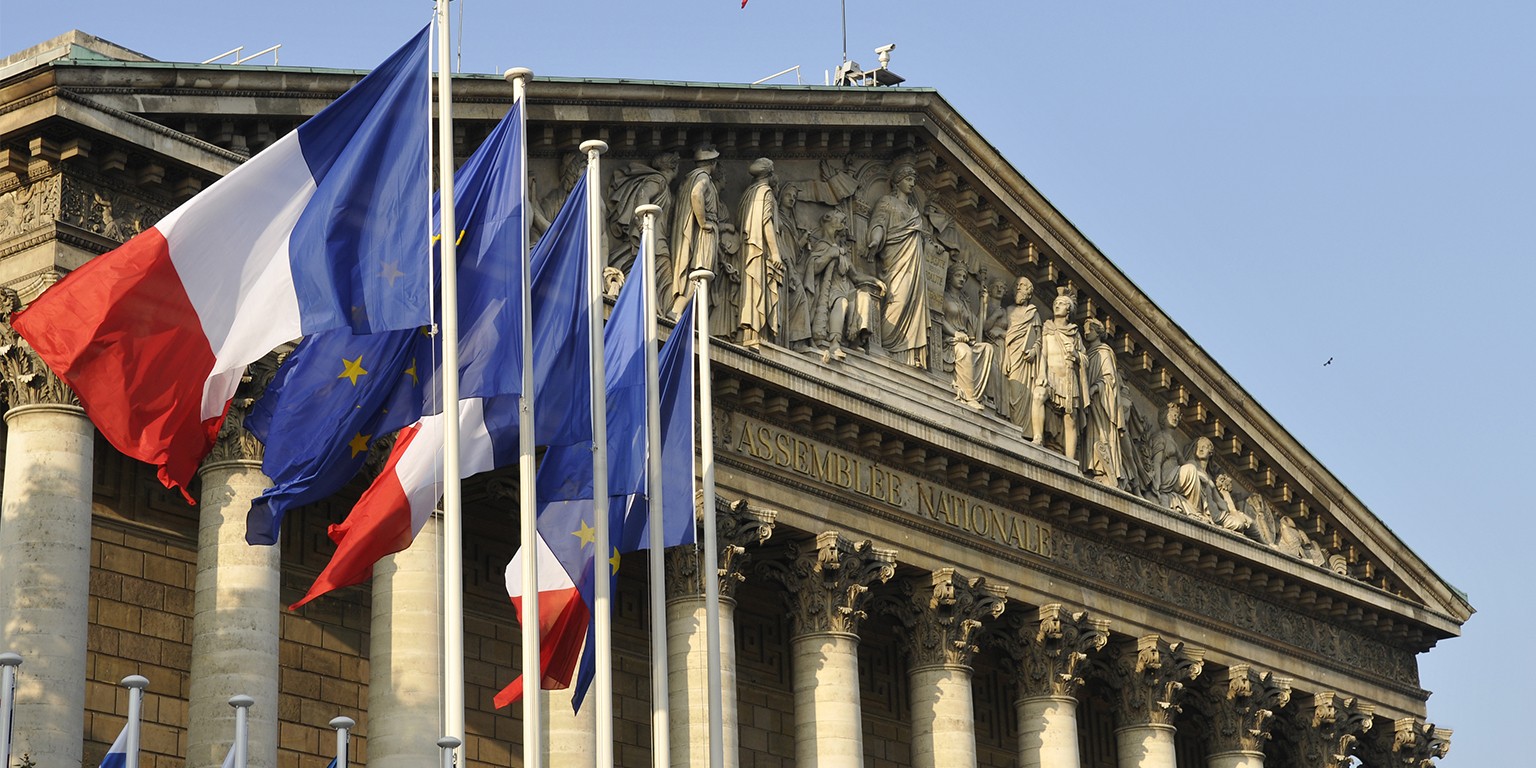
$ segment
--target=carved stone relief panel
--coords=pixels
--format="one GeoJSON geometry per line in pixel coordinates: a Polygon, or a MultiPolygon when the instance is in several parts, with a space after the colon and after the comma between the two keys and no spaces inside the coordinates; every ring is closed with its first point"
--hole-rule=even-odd
{"type": "Polygon", "coordinates": [[[63,185],[63,177],[56,175],[29,183],[25,183],[0,193],[0,241],[26,233],[45,226],[60,217],[60,198],[63,185]]]}

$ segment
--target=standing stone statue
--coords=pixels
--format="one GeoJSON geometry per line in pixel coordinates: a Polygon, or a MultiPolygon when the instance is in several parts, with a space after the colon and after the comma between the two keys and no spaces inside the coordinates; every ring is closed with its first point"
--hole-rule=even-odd
{"type": "Polygon", "coordinates": [[[995,353],[994,346],[981,337],[982,318],[980,311],[972,309],[963,291],[969,278],[965,265],[956,263],[950,266],[943,300],[944,304],[940,325],[944,338],[944,355],[953,361],[953,384],[957,401],[977,410],[983,409],[983,400],[989,388],[995,353]]]}
{"type": "Polygon", "coordinates": [[[1076,459],[1078,435],[1081,424],[1080,415],[1085,407],[1088,390],[1085,372],[1085,344],[1076,324],[1069,319],[1076,306],[1075,300],[1063,287],[1052,303],[1053,317],[1041,324],[1040,373],[1031,400],[1032,442],[1043,444],[1047,413],[1060,418],[1062,451],[1066,456],[1076,459]]]}
{"type": "Polygon", "coordinates": [[[1033,390],[1039,378],[1039,358],[1041,322],[1038,309],[1032,301],[1034,285],[1026,276],[1016,280],[1014,302],[1007,310],[1007,327],[1004,343],[1003,371],[1005,384],[1000,410],[1027,435],[1033,435],[1032,406],[1031,402],[1033,390]]]}
{"type": "Polygon", "coordinates": [[[1086,427],[1087,441],[1083,468],[1091,478],[1102,484],[1132,491],[1132,462],[1128,459],[1134,455],[1127,427],[1131,403],[1119,376],[1115,352],[1104,338],[1104,324],[1094,317],[1083,324],[1084,339],[1087,345],[1086,360],[1086,379],[1088,383],[1088,405],[1086,409],[1086,427]]]}
{"type": "Polygon", "coordinates": [[[929,249],[927,223],[915,201],[916,171],[910,164],[897,167],[892,177],[891,191],[878,202],[871,216],[867,241],[870,252],[874,254],[880,277],[886,290],[881,329],[881,345],[888,354],[910,366],[924,368],[928,367],[928,330],[930,315],[926,283],[926,275],[929,249]]]}
{"type": "MultiPolygon", "coordinates": [[[[671,183],[677,174],[680,158],[676,152],[661,152],[648,163],[632,162],[615,170],[610,185],[607,231],[610,251],[608,264],[627,274],[639,251],[642,237],[643,222],[634,212],[639,206],[653,204],[662,208],[657,221],[666,221],[672,205],[671,183]]],[[[671,276],[669,241],[664,227],[657,226],[655,260],[658,276],[671,276]]],[[[670,296],[670,285],[658,285],[658,296],[670,296]]]]}
{"type": "Polygon", "coordinates": [[[735,224],[729,221],[722,221],[719,225],[719,248],[716,278],[712,281],[710,289],[710,310],[709,335],[720,338],[734,339],[742,304],[742,278],[740,269],[741,239],[735,224]]]}
{"type": "Polygon", "coordinates": [[[779,286],[785,270],[783,244],[779,243],[778,201],[775,189],[776,179],[773,163],[769,158],[757,158],[748,168],[753,180],[744,193],[738,210],[741,241],[741,301],[736,332],[741,344],[755,350],[779,328],[779,286]]]}
{"type": "Polygon", "coordinates": [[[714,177],[718,164],[719,152],[710,144],[699,145],[694,154],[696,164],[680,185],[675,207],[672,241],[674,247],[671,279],[673,300],[670,314],[676,318],[692,297],[694,286],[688,276],[693,270],[701,268],[716,271],[719,248],[719,225],[721,218],[718,189],[714,177]]]}
{"type": "Polygon", "coordinates": [[[785,183],[779,186],[778,242],[784,262],[784,277],[780,342],[794,351],[803,352],[811,349],[813,336],[812,320],[817,284],[807,251],[809,234],[799,226],[795,213],[800,191],[798,185],[785,183]]]}
{"type": "Polygon", "coordinates": [[[809,235],[808,265],[816,285],[814,310],[812,324],[815,341],[821,350],[823,362],[846,359],[843,344],[847,337],[857,295],[854,278],[854,269],[847,239],[847,215],[840,209],[832,209],[823,215],[818,229],[809,235]]]}

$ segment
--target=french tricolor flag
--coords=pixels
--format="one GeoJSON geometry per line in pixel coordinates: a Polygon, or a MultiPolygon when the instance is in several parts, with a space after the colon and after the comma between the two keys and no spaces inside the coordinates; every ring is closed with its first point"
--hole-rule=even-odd
{"type": "Polygon", "coordinates": [[[212,445],[246,366],[283,343],[319,331],[350,326],[357,334],[414,327],[430,323],[428,118],[429,114],[428,30],[424,29],[372,73],[307,122],[120,247],[81,266],[13,318],[14,327],[76,395],[99,430],[121,453],[157,465],[161,481],[183,491],[212,445]]]}
{"type": "Polygon", "coordinates": [[[127,761],[127,744],[130,728],[134,727],[134,723],[130,722],[124,726],[101,761],[100,768],[125,768],[127,761]]]}

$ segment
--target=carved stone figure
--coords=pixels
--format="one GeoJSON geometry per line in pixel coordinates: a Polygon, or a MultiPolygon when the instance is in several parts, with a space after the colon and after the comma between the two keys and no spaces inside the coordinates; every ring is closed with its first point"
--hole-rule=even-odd
{"type": "Polygon", "coordinates": [[[1053,316],[1042,324],[1040,333],[1039,372],[1031,399],[1032,442],[1043,444],[1047,413],[1060,418],[1062,451],[1069,457],[1076,457],[1078,435],[1081,424],[1080,415],[1085,405],[1088,389],[1085,373],[1085,344],[1076,324],[1068,320],[1076,307],[1075,299],[1062,288],[1052,304],[1053,316]]]}
{"type": "Polygon", "coordinates": [[[1084,338],[1086,345],[1086,377],[1088,384],[1088,402],[1086,412],[1087,441],[1083,464],[1086,473],[1098,483],[1133,491],[1133,462],[1129,460],[1135,453],[1126,424],[1130,421],[1131,402],[1126,388],[1120,378],[1114,349],[1104,340],[1104,324],[1096,318],[1084,322],[1084,338]]]}
{"type": "Polygon", "coordinates": [[[1219,473],[1215,479],[1215,488],[1222,515],[1213,521],[1222,528],[1247,535],[1253,530],[1254,520],[1240,510],[1233,497],[1233,480],[1231,476],[1225,473],[1219,473]]]}
{"type": "Polygon", "coordinates": [[[1209,473],[1209,461],[1214,452],[1214,443],[1202,435],[1192,444],[1186,461],[1179,467],[1177,477],[1177,494],[1171,501],[1174,509],[1206,522],[1213,523],[1225,514],[1213,479],[1209,473]]]}
{"type": "Polygon", "coordinates": [[[953,384],[957,400],[968,406],[979,410],[983,408],[983,400],[991,384],[990,378],[996,353],[993,344],[981,338],[982,319],[979,312],[971,309],[964,292],[969,276],[964,265],[956,263],[949,268],[940,325],[944,338],[944,354],[953,364],[953,384]]]}
{"type": "Polygon", "coordinates": [[[530,197],[539,201],[538,205],[531,207],[531,214],[530,228],[535,242],[549,229],[577,182],[586,171],[587,159],[583,153],[571,152],[563,156],[560,163],[559,187],[539,198],[535,180],[530,175],[530,197]]]}
{"type": "Polygon", "coordinates": [[[1162,425],[1147,443],[1146,470],[1149,481],[1148,498],[1169,507],[1177,494],[1179,469],[1182,464],[1182,436],[1178,428],[1182,421],[1182,407],[1176,402],[1170,402],[1164,408],[1162,425]]]}
{"type": "Polygon", "coordinates": [[[812,318],[815,306],[817,285],[807,250],[810,234],[799,226],[795,213],[800,193],[798,184],[781,184],[779,189],[778,242],[784,263],[784,276],[780,342],[794,351],[808,351],[811,347],[814,334],[812,318]]]}
{"type": "Polygon", "coordinates": [[[822,351],[822,361],[827,362],[833,359],[842,360],[846,358],[843,345],[851,325],[857,293],[854,280],[855,274],[847,239],[847,216],[839,209],[833,209],[822,215],[819,228],[809,236],[808,266],[815,282],[815,307],[812,324],[816,344],[822,351]]]}
{"type": "MultiPolygon", "coordinates": [[[[672,205],[671,183],[677,174],[680,158],[676,152],[664,152],[655,156],[649,163],[633,162],[614,170],[610,185],[608,218],[609,264],[627,274],[639,251],[642,237],[643,222],[634,212],[641,205],[652,204],[661,207],[655,234],[656,248],[655,260],[658,276],[671,274],[668,232],[658,223],[667,221],[672,205]]],[[[658,296],[670,295],[670,285],[658,285],[658,296]]]]}
{"type": "Polygon", "coordinates": [[[719,255],[717,276],[712,282],[710,293],[710,315],[709,332],[711,336],[731,339],[736,328],[741,302],[741,275],[738,267],[741,242],[735,224],[727,221],[719,225],[719,255]]]}
{"type": "Polygon", "coordinates": [[[671,282],[673,299],[670,314],[674,317],[680,313],[692,296],[693,284],[688,278],[688,273],[700,268],[716,271],[719,248],[719,225],[721,218],[718,187],[713,176],[718,166],[719,152],[708,144],[699,147],[693,155],[697,165],[685,178],[678,190],[672,233],[673,253],[671,282]]]}
{"type": "Polygon", "coordinates": [[[891,191],[878,202],[871,216],[867,241],[869,250],[875,254],[879,276],[886,288],[881,329],[881,345],[886,352],[907,365],[926,369],[928,365],[928,327],[930,319],[926,281],[930,233],[915,200],[916,172],[911,165],[902,165],[892,174],[891,191]]]}
{"type": "Polygon", "coordinates": [[[1035,286],[1026,276],[1016,280],[1014,302],[1006,311],[1007,325],[1004,346],[1003,374],[1005,379],[1004,393],[1000,407],[1004,415],[1022,428],[1025,435],[1033,435],[1033,427],[1031,398],[1039,372],[1040,333],[1042,324],[1038,308],[1031,302],[1035,286]]]}
{"type": "Polygon", "coordinates": [[[1300,529],[1290,517],[1280,514],[1258,493],[1248,497],[1244,503],[1244,511],[1253,521],[1252,530],[1258,540],[1283,553],[1318,566],[1329,565],[1328,555],[1300,529]]]}
{"type": "Polygon", "coordinates": [[[779,286],[786,268],[779,239],[778,206],[775,190],[776,177],[772,160],[760,157],[748,167],[754,179],[743,195],[739,209],[739,222],[741,241],[741,297],[736,333],[741,344],[755,350],[777,330],[779,286]]]}

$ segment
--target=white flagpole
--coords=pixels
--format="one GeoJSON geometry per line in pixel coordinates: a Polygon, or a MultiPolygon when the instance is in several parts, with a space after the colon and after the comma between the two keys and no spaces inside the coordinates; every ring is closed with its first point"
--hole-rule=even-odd
{"type": "Polygon", "coordinates": [[[228,701],[229,705],[235,709],[236,716],[234,741],[232,745],[234,760],[233,768],[247,768],[248,762],[248,709],[255,703],[253,698],[247,695],[240,694],[231,697],[228,701]]]}
{"type": "Polygon", "coordinates": [[[143,691],[147,686],[149,681],[141,675],[130,675],[123,678],[119,684],[129,689],[127,733],[125,763],[125,768],[137,768],[139,760],[140,740],[140,724],[142,713],[142,703],[143,691]]]}
{"type": "Polygon", "coordinates": [[[592,428],[594,445],[593,465],[594,543],[594,611],[595,715],[596,765],[600,768],[610,768],[615,764],[613,723],[614,709],[612,634],[612,571],[609,554],[613,551],[609,500],[603,314],[604,309],[602,269],[606,262],[603,242],[600,155],[609,147],[604,141],[588,140],[579,146],[587,156],[588,291],[590,330],[592,428]]]}
{"type": "Polygon", "coordinates": [[[351,717],[339,716],[332,719],[329,724],[336,732],[336,743],[335,764],[336,768],[348,768],[349,756],[349,731],[355,726],[355,722],[351,717]]]}
{"type": "Polygon", "coordinates": [[[441,301],[442,383],[444,428],[443,565],[443,731],[463,742],[464,734],[463,602],[462,563],[463,522],[460,477],[460,448],[458,291],[456,247],[458,232],[454,205],[451,67],[448,0],[437,0],[438,47],[438,156],[440,212],[441,301]]]}
{"type": "Polygon", "coordinates": [[[664,550],[662,448],[660,416],[660,389],[657,347],[658,333],[656,320],[657,294],[655,267],[655,218],[661,209],[654,205],[642,205],[635,210],[642,219],[645,337],[645,359],[647,447],[647,500],[649,519],[649,554],[648,561],[651,638],[652,718],[652,751],[654,768],[670,768],[670,743],[668,662],[664,550]]]}
{"type": "Polygon", "coordinates": [[[715,273],[705,269],[697,269],[689,275],[698,282],[695,293],[698,360],[698,394],[703,500],[702,520],[703,536],[700,570],[704,580],[706,609],[707,671],[707,687],[710,735],[709,768],[723,768],[724,760],[719,577],[719,554],[716,527],[715,468],[713,441],[712,385],[710,373],[709,301],[709,284],[715,273]]]}
{"type": "Polygon", "coordinates": [[[512,68],[503,75],[512,84],[514,101],[519,105],[518,150],[522,155],[523,171],[519,179],[520,250],[519,261],[520,318],[519,323],[522,346],[521,396],[519,406],[519,466],[520,538],[522,549],[522,620],[521,630],[523,689],[522,703],[523,723],[523,768],[542,768],[541,744],[544,728],[541,700],[542,667],[539,622],[538,566],[534,402],[534,375],[531,285],[532,277],[529,253],[529,219],[526,208],[535,202],[528,199],[526,139],[526,87],[533,74],[529,68],[512,68]]]}
{"type": "Polygon", "coordinates": [[[11,765],[10,759],[15,687],[18,668],[23,660],[20,655],[12,652],[0,653],[0,759],[4,759],[7,767],[11,765]]]}

